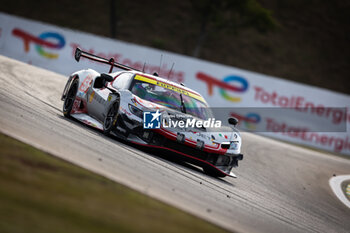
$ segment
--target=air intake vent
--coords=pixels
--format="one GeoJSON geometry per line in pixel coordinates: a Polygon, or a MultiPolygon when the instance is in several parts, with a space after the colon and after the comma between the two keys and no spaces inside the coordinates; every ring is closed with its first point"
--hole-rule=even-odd
{"type": "Polygon", "coordinates": [[[225,149],[229,149],[230,147],[230,143],[228,142],[224,142],[221,144],[221,148],[225,149]]]}

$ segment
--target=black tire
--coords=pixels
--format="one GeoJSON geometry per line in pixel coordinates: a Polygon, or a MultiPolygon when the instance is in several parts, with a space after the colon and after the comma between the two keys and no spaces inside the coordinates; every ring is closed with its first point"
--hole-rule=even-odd
{"type": "Polygon", "coordinates": [[[113,104],[111,104],[107,112],[106,116],[104,120],[103,127],[103,132],[105,135],[109,135],[111,131],[113,131],[116,127],[117,120],[118,116],[119,108],[119,98],[117,98],[113,104]]]}
{"type": "Polygon", "coordinates": [[[208,175],[213,177],[217,177],[222,178],[227,176],[223,173],[212,167],[208,165],[207,166],[203,166],[203,169],[204,173],[208,175]]]}
{"type": "Polygon", "coordinates": [[[79,80],[78,79],[74,79],[72,83],[69,90],[68,91],[64,101],[63,108],[63,113],[65,117],[70,117],[71,111],[73,107],[73,106],[76,96],[79,84],[79,80]]]}

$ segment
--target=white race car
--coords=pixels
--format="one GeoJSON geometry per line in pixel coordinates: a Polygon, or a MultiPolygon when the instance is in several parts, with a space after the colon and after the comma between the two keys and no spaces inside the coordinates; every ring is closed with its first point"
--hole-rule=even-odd
{"type": "Polygon", "coordinates": [[[167,150],[188,162],[202,167],[205,173],[215,177],[236,176],[231,172],[232,168],[238,166],[238,161],[244,158],[240,152],[241,146],[241,136],[234,126],[239,122],[234,117],[228,120],[232,127],[222,126],[214,120],[212,113],[203,97],[198,93],[182,85],[167,80],[156,75],[147,74],[116,62],[112,58],[108,60],[89,53],[77,48],[75,54],[75,59],[78,61],[83,57],[110,65],[110,73],[99,73],[91,69],[77,71],[70,76],[66,84],[62,95],[64,116],[73,118],[103,131],[106,135],[111,134],[138,145],[167,150]],[[112,73],[113,67],[122,69],[122,71],[112,73]]]}

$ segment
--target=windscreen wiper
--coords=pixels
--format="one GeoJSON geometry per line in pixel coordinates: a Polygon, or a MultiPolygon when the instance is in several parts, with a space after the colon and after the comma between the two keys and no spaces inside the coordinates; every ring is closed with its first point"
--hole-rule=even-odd
{"type": "Polygon", "coordinates": [[[181,106],[181,112],[186,113],[186,109],[183,99],[182,95],[180,92],[181,106]]]}

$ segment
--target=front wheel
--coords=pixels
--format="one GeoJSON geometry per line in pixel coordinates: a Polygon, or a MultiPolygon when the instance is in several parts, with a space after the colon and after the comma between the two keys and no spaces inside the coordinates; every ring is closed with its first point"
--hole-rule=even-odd
{"type": "Polygon", "coordinates": [[[79,84],[79,80],[77,79],[75,79],[72,83],[68,92],[65,98],[63,106],[63,113],[65,117],[70,117],[71,112],[73,107],[77,92],[79,84]]]}
{"type": "Polygon", "coordinates": [[[110,106],[107,112],[106,116],[104,120],[103,127],[103,132],[105,135],[109,135],[111,131],[112,131],[115,129],[117,121],[119,106],[119,98],[117,98],[117,100],[112,104],[110,106]]]}

